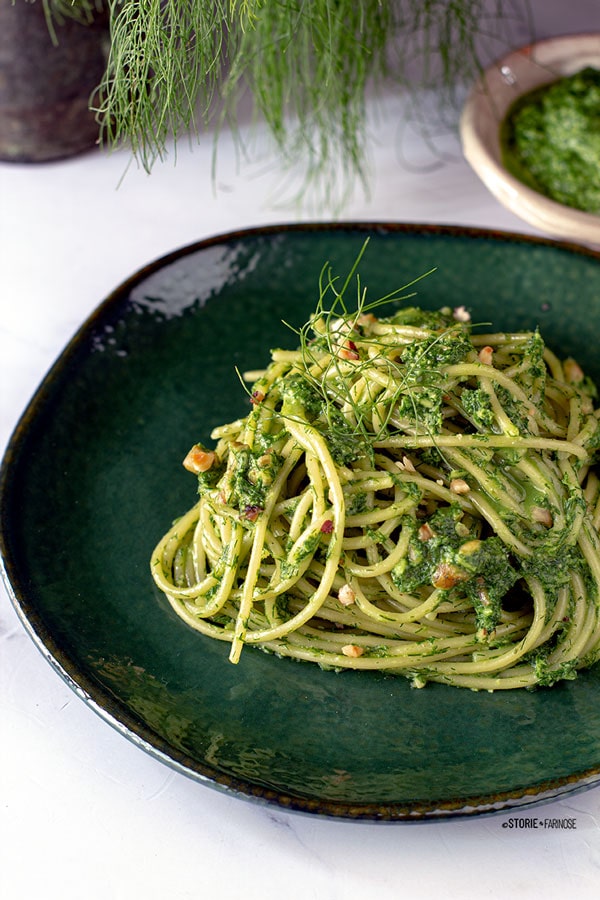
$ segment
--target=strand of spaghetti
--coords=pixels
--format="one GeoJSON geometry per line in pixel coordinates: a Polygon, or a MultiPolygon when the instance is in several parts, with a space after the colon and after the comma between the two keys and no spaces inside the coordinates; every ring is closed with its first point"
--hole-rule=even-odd
{"type": "Polygon", "coordinates": [[[521,344],[528,344],[531,340],[531,332],[496,332],[492,333],[479,334],[473,333],[471,336],[471,341],[474,347],[495,346],[507,346],[511,349],[517,347],[521,344]]]}
{"type": "Polygon", "coordinates": [[[565,381],[563,366],[562,362],[551,349],[545,346],[544,353],[544,359],[551,373],[554,380],[558,382],[564,383],[565,381]]]}
{"type": "Polygon", "coordinates": [[[227,519],[238,521],[238,517],[232,508],[222,507],[217,516],[215,506],[209,498],[204,502],[200,502],[199,517],[195,534],[201,537],[206,558],[214,570],[218,564],[222,550],[222,536],[221,527],[227,519]]]}
{"type": "Polygon", "coordinates": [[[326,506],[324,481],[321,472],[321,461],[318,455],[305,454],[305,463],[310,485],[310,491],[314,499],[313,506],[313,519],[320,518],[322,524],[326,506]]]}
{"type": "Polygon", "coordinates": [[[388,556],[380,560],[378,563],[370,565],[363,565],[346,560],[344,564],[344,569],[347,574],[363,578],[373,578],[390,571],[406,556],[410,535],[407,529],[403,529],[395,548],[388,556]]]}
{"type": "Polygon", "coordinates": [[[552,438],[502,435],[492,433],[478,434],[445,434],[393,434],[383,439],[378,439],[373,442],[375,448],[388,448],[413,449],[431,447],[460,447],[464,448],[485,446],[491,449],[504,449],[541,450],[554,451],[571,455],[585,460],[588,456],[588,451],[576,443],[552,438]]]}
{"type": "Polygon", "coordinates": [[[314,495],[312,491],[307,488],[300,497],[293,513],[292,519],[289,524],[289,541],[296,541],[301,532],[302,524],[312,505],[314,500],[314,495]]]}
{"type": "Polygon", "coordinates": [[[196,596],[199,590],[208,589],[216,583],[214,576],[208,575],[201,584],[185,587],[178,586],[173,582],[172,574],[174,557],[185,538],[196,524],[199,513],[198,504],[174,523],[157,545],[154,551],[151,564],[153,576],[157,586],[164,593],[183,598],[196,596]]]}
{"type": "MultiPolygon", "coordinates": [[[[399,624],[383,617],[379,621],[381,628],[376,627],[377,622],[361,611],[356,603],[349,606],[341,606],[336,600],[327,599],[319,611],[319,617],[336,624],[354,628],[359,632],[368,634],[370,630],[380,634],[386,634],[392,639],[399,637],[422,640],[429,635],[455,633],[476,637],[475,621],[472,613],[465,609],[464,617],[460,615],[460,607],[453,604],[447,604],[438,594],[438,615],[426,618],[427,630],[421,622],[399,624]],[[451,612],[452,616],[446,621],[441,614],[443,610],[451,612]]],[[[502,640],[512,633],[529,628],[532,620],[531,612],[521,612],[512,613],[503,612],[499,623],[496,627],[496,638],[502,640]]],[[[395,608],[402,612],[409,611],[423,601],[409,595],[395,608]]],[[[369,582],[360,582],[364,588],[369,582]]],[[[386,607],[391,613],[395,607],[386,607]]],[[[310,585],[306,584],[306,590],[310,592],[310,585]]]]}
{"type": "MultiPolygon", "coordinates": [[[[325,623],[332,623],[336,629],[342,625],[348,637],[349,629],[354,629],[354,634],[371,635],[378,635],[386,639],[386,645],[399,641],[409,640],[420,641],[424,639],[422,624],[418,622],[396,623],[382,617],[377,619],[363,613],[355,603],[350,608],[341,606],[336,602],[332,602],[328,597],[319,610],[319,620],[325,623]]],[[[473,627],[453,627],[452,623],[432,621],[426,636],[433,638],[442,636],[473,635],[473,627]]],[[[339,631],[331,632],[339,635],[339,631]]]]}
{"type": "Polygon", "coordinates": [[[352,626],[355,632],[318,630],[323,641],[331,637],[334,643],[347,642],[350,637],[358,646],[377,647],[377,667],[386,667],[384,660],[407,641],[412,642],[410,657],[413,661],[420,658],[423,663],[429,656],[434,641],[441,637],[455,637],[456,658],[464,658],[464,654],[476,653],[499,654],[504,652],[503,645],[508,639],[521,639],[530,628],[532,619],[530,614],[518,616],[497,626],[496,631],[497,648],[491,648],[482,641],[471,625],[468,629],[453,628],[438,619],[429,620],[430,626],[425,634],[422,623],[416,622],[395,623],[380,619],[376,620],[357,609],[351,614],[346,610],[342,612],[331,608],[325,604],[320,610],[320,618],[338,625],[352,626]],[[387,638],[383,646],[380,640],[373,641],[376,635],[387,638]]]}
{"type": "MultiPolygon", "coordinates": [[[[409,496],[404,498],[400,501],[394,502],[387,506],[377,506],[366,512],[346,516],[346,528],[367,528],[376,524],[381,524],[387,521],[392,520],[389,527],[391,528],[399,522],[400,518],[414,508],[416,504],[415,499],[409,496]]],[[[359,544],[353,544],[349,543],[350,539],[345,539],[345,547],[360,546],[359,544]]]]}
{"type": "MultiPolygon", "coordinates": [[[[204,531],[201,525],[202,517],[198,508],[198,517],[191,541],[191,555],[193,572],[188,575],[187,583],[191,585],[201,583],[206,577],[209,572],[211,564],[208,558],[204,542],[204,531]]],[[[200,508],[200,502],[196,505],[200,508]]],[[[224,522],[222,528],[226,525],[224,522]]]]}
{"type": "Polygon", "coordinates": [[[512,421],[502,406],[498,398],[491,379],[487,377],[480,377],[479,381],[481,388],[485,393],[489,400],[491,408],[501,432],[512,437],[519,437],[519,429],[512,421]]]}
{"type": "MultiPolygon", "coordinates": [[[[563,505],[566,506],[569,497],[574,498],[580,495],[580,488],[577,476],[570,463],[565,459],[561,459],[558,464],[563,476],[561,480],[566,492],[566,497],[563,505]]],[[[586,514],[586,508],[583,502],[574,503],[570,502],[570,508],[574,507],[574,511],[570,517],[569,526],[569,533],[563,542],[566,547],[576,543],[586,514]]],[[[563,519],[566,525],[566,515],[563,519]]]]}
{"type": "Polygon", "coordinates": [[[480,363],[470,363],[466,362],[447,366],[444,371],[446,376],[457,380],[474,376],[480,378],[488,379],[496,382],[504,388],[519,402],[527,409],[532,417],[538,420],[541,425],[551,433],[560,433],[561,427],[541,410],[533,405],[527,393],[513,380],[500,370],[493,366],[480,363]]]}
{"type": "Polygon", "coordinates": [[[592,439],[593,439],[597,432],[599,424],[599,411],[596,411],[585,426],[581,430],[578,435],[574,436],[572,440],[573,443],[583,445],[592,439]]]}
{"type": "Polygon", "coordinates": [[[233,636],[233,632],[227,632],[221,626],[214,624],[209,620],[198,617],[195,606],[190,606],[183,600],[167,593],[166,597],[175,613],[189,626],[195,630],[209,637],[222,641],[230,642],[233,636]]]}
{"type": "Polygon", "coordinates": [[[349,644],[362,648],[364,653],[350,658],[358,667],[375,669],[412,668],[443,659],[461,656],[476,646],[477,642],[473,635],[441,638],[427,637],[420,641],[405,640],[387,643],[385,655],[379,655],[380,639],[375,635],[349,635],[330,633],[323,635],[318,631],[307,627],[304,631],[297,630],[288,635],[286,644],[292,651],[290,655],[306,658],[312,653],[328,658],[326,663],[336,665],[343,664],[339,657],[345,655],[339,651],[349,644]]]}
{"type": "Polygon", "coordinates": [[[386,474],[384,478],[381,473],[359,472],[353,481],[362,491],[371,492],[380,491],[392,487],[399,481],[408,485],[413,485],[437,501],[441,500],[450,503],[454,503],[460,506],[466,511],[474,511],[470,496],[457,494],[444,485],[415,473],[403,471],[398,464],[403,465],[400,460],[392,460],[391,464],[396,471],[392,474],[386,474]]]}
{"type": "Polygon", "coordinates": [[[254,524],[254,533],[251,552],[244,580],[232,641],[232,645],[229,658],[232,663],[239,662],[242,646],[246,639],[248,627],[248,620],[254,599],[255,587],[259,572],[266,531],[268,527],[270,514],[278,496],[290,472],[296,461],[296,455],[292,452],[288,452],[283,464],[273,483],[266,502],[265,507],[254,524]]]}
{"type": "Polygon", "coordinates": [[[524,665],[496,675],[456,675],[451,678],[444,674],[428,673],[427,680],[463,688],[475,691],[486,691],[491,692],[501,690],[509,690],[517,688],[527,688],[534,687],[537,682],[535,673],[530,666],[524,665]]]}
{"type": "Polygon", "coordinates": [[[580,435],[581,431],[583,411],[582,410],[582,401],[580,397],[576,395],[571,398],[569,404],[569,419],[566,439],[571,442],[575,442],[580,435]]]}
{"type": "Polygon", "coordinates": [[[246,640],[248,629],[249,618],[253,603],[256,583],[258,576],[264,543],[264,536],[269,522],[265,515],[256,522],[251,554],[245,576],[238,610],[235,622],[235,626],[229,658],[231,663],[238,663],[240,658],[243,644],[246,640]]]}
{"type": "Polygon", "coordinates": [[[398,623],[414,622],[423,617],[431,614],[439,604],[444,592],[435,589],[425,601],[417,605],[408,612],[402,613],[384,612],[369,601],[362,590],[358,579],[354,577],[348,581],[355,595],[358,608],[365,614],[378,621],[382,621],[398,623]]]}
{"type": "Polygon", "coordinates": [[[591,510],[598,498],[600,491],[600,479],[595,471],[587,470],[585,484],[583,491],[583,496],[587,506],[591,510]]]}
{"type": "MultiPolygon", "coordinates": [[[[382,517],[377,521],[372,521],[371,525],[361,525],[361,533],[356,536],[344,537],[343,547],[344,551],[353,551],[364,550],[371,565],[372,561],[371,554],[379,558],[377,549],[380,545],[388,555],[393,552],[398,540],[394,533],[403,530],[408,517],[415,514],[415,505],[413,500],[408,498],[405,502],[405,508],[402,515],[391,518],[382,517]]],[[[373,512],[381,511],[379,507],[373,512]]]]}
{"type": "Polygon", "coordinates": [[[264,601],[270,593],[275,600],[276,599],[279,585],[283,583],[282,567],[282,563],[285,558],[285,551],[280,541],[273,532],[272,522],[265,536],[265,552],[274,560],[273,564],[269,566],[263,562],[260,569],[261,575],[268,579],[267,585],[260,588],[260,595],[264,601]]]}
{"type": "MultiPolygon", "coordinates": [[[[476,508],[487,520],[506,543],[513,546],[517,551],[524,555],[530,555],[530,549],[513,534],[500,518],[496,511],[489,503],[483,494],[477,491],[470,491],[467,496],[454,493],[449,489],[430,480],[411,474],[403,473],[402,477],[405,482],[417,485],[426,492],[444,499],[448,502],[459,504],[466,508],[476,508]]],[[[366,490],[391,486],[393,480],[390,475],[390,482],[381,480],[377,483],[369,481],[362,482],[362,487],[366,490]]],[[[370,472],[360,472],[361,477],[370,478],[370,472]]],[[[485,477],[480,468],[475,473],[477,477],[485,477]]],[[[520,507],[512,505],[513,511],[521,514],[520,507]]],[[[374,442],[376,447],[381,447],[383,442],[374,442]]],[[[487,489],[493,490],[492,486],[487,483],[487,489]]],[[[461,456],[460,460],[463,465],[465,460],[461,456]]]]}
{"type": "MultiPolygon", "coordinates": [[[[419,598],[405,592],[401,592],[393,583],[387,572],[375,577],[375,582],[383,586],[385,597],[391,611],[395,608],[400,608],[404,611],[412,609],[421,602],[419,598]]],[[[359,627],[366,627],[368,623],[363,618],[358,618],[346,609],[344,616],[340,612],[340,608],[336,606],[335,610],[336,614],[332,620],[347,624],[353,624],[359,627]]],[[[347,583],[345,576],[338,575],[334,580],[333,590],[338,592],[347,583]]],[[[320,578],[322,574],[322,567],[317,564],[313,570],[316,577],[320,578]]],[[[327,618],[331,618],[331,613],[322,613],[327,618]]],[[[351,611],[357,608],[351,607],[351,611]]]]}
{"type": "Polygon", "coordinates": [[[472,635],[437,637],[429,636],[420,641],[401,640],[396,642],[390,641],[383,647],[376,635],[362,635],[352,636],[331,632],[326,633],[306,626],[302,631],[298,631],[287,642],[292,648],[290,655],[295,655],[294,651],[302,645],[307,653],[312,650],[316,653],[337,653],[347,645],[349,640],[354,641],[353,646],[364,651],[353,658],[363,657],[365,668],[394,669],[416,669],[428,666],[433,662],[445,661],[445,669],[450,670],[468,655],[473,656],[473,672],[483,673],[478,667],[479,662],[484,663],[494,672],[501,671],[494,668],[494,661],[506,654],[502,647],[488,648],[479,644],[477,638],[472,635]]]}
{"type": "MultiPolygon", "coordinates": [[[[449,638],[433,641],[428,639],[418,642],[400,641],[397,646],[389,646],[387,655],[380,655],[377,639],[364,637],[352,639],[347,636],[332,634],[322,639],[311,630],[306,635],[299,631],[289,635],[287,642],[280,645],[274,642],[268,648],[282,656],[288,656],[309,661],[318,661],[320,665],[336,668],[350,668],[368,670],[385,670],[418,673],[420,669],[426,669],[428,678],[432,680],[444,680],[452,684],[455,678],[445,673],[452,670],[454,664],[450,661],[444,664],[442,660],[471,651],[476,644],[475,638],[449,638]],[[356,641],[352,646],[369,648],[363,654],[348,656],[343,651],[348,645],[343,642],[351,639],[356,641]],[[429,674],[432,663],[439,667],[438,672],[443,674],[443,679],[429,674]]],[[[475,675],[482,674],[476,668],[475,675]]]]}
{"type": "Polygon", "coordinates": [[[504,509],[518,516],[523,515],[522,504],[516,500],[502,487],[498,474],[502,477],[503,473],[494,474],[494,477],[488,475],[482,466],[476,464],[468,454],[456,449],[448,448],[448,460],[452,462],[453,468],[465,470],[474,480],[478,487],[490,497],[502,505],[504,509]]]}
{"type": "Polygon", "coordinates": [[[228,534],[221,566],[222,572],[216,592],[198,591],[198,598],[203,595],[211,597],[201,605],[196,601],[196,614],[203,618],[207,618],[218,614],[228,599],[232,590],[237,572],[236,562],[240,554],[243,535],[243,527],[238,523],[234,523],[229,520],[228,534]]]}
{"type": "Polygon", "coordinates": [[[515,470],[524,477],[526,483],[537,491],[542,497],[546,497],[551,504],[558,507],[564,494],[558,474],[550,460],[539,455],[534,458],[523,456],[515,463],[515,470]]]}
{"type": "Polygon", "coordinates": [[[575,598],[574,610],[570,618],[570,627],[568,631],[568,638],[564,637],[554,654],[549,654],[548,663],[558,665],[577,660],[592,650],[597,644],[597,635],[594,637],[597,620],[597,609],[596,604],[590,602],[583,580],[578,572],[571,575],[572,594],[575,598]]]}
{"type": "Polygon", "coordinates": [[[287,569],[291,570],[291,574],[286,577],[279,577],[275,582],[271,581],[267,587],[256,590],[256,599],[266,600],[272,599],[286,591],[296,583],[299,577],[303,575],[311,565],[311,556],[306,551],[306,547],[314,543],[316,545],[321,535],[321,529],[324,519],[322,518],[315,523],[311,522],[299,536],[294,545],[288,550],[285,562],[287,569]]]}
{"type": "Polygon", "coordinates": [[[593,601],[596,607],[600,608],[600,538],[596,529],[593,523],[587,515],[578,534],[578,544],[581,550],[590,572],[594,586],[594,590],[593,601]]]}
{"type": "Polygon", "coordinates": [[[534,614],[531,626],[526,634],[520,641],[498,656],[491,659],[478,659],[474,661],[456,661],[439,665],[439,672],[454,676],[473,673],[482,674],[489,672],[496,672],[510,667],[518,660],[534,649],[552,633],[552,626],[545,623],[547,607],[545,593],[538,580],[531,577],[528,582],[534,602],[534,614]]]}
{"type": "Polygon", "coordinates": [[[303,610],[284,624],[276,627],[245,633],[244,640],[249,643],[257,643],[274,640],[284,635],[290,635],[294,630],[307,621],[317,612],[328,594],[339,564],[341,554],[344,526],[344,501],[342,489],[335,467],[323,438],[308,424],[301,426],[295,421],[288,420],[287,427],[289,432],[300,447],[307,453],[312,453],[318,457],[328,482],[329,496],[332,506],[332,519],[333,529],[330,536],[327,558],[322,580],[303,610]]]}
{"type": "Polygon", "coordinates": [[[482,493],[472,490],[469,495],[471,502],[477,511],[481,516],[490,526],[498,537],[502,540],[504,544],[514,552],[525,558],[529,557],[532,553],[532,549],[515,535],[502,519],[495,508],[482,493]]]}
{"type": "Polygon", "coordinates": [[[494,366],[479,362],[459,362],[461,363],[450,364],[444,368],[444,374],[451,379],[461,380],[465,378],[475,377],[479,379],[488,379],[496,382],[503,387],[516,399],[528,407],[531,403],[530,399],[522,388],[502,371],[494,366]]]}

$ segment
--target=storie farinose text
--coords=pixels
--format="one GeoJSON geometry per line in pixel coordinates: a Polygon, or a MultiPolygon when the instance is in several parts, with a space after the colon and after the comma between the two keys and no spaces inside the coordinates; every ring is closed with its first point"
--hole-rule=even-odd
{"type": "Polygon", "coordinates": [[[574,830],[577,828],[577,824],[576,819],[567,817],[559,818],[521,817],[511,817],[502,823],[502,828],[509,829],[541,829],[574,830]]]}

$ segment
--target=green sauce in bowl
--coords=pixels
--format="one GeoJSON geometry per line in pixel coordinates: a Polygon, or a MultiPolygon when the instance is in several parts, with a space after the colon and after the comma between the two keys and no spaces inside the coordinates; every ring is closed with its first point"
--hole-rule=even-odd
{"type": "Polygon", "coordinates": [[[600,70],[587,66],[577,73],[530,92],[515,103],[504,120],[501,133],[503,163],[511,174],[529,187],[562,204],[594,214],[600,214],[600,70]]]}

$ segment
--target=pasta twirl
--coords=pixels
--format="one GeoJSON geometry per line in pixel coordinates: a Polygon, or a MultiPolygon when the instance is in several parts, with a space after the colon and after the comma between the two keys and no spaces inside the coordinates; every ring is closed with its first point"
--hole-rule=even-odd
{"type": "Polygon", "coordinates": [[[594,406],[595,391],[574,360],[560,361],[545,345],[539,333],[477,333],[463,308],[427,312],[411,306],[381,319],[362,301],[351,314],[337,293],[331,309],[321,306],[301,332],[298,350],[275,350],[266,370],[252,373],[251,407],[247,417],[214,430],[214,450],[196,444],[184,464],[198,476],[199,500],[164,536],[152,555],[152,576],[179,616],[199,632],[230,643],[230,660],[237,662],[245,645],[331,668],[378,669],[406,675],[416,687],[434,681],[475,689],[493,690],[553,684],[592,664],[600,654],[600,480],[593,466],[600,441],[599,412],[594,406]]]}

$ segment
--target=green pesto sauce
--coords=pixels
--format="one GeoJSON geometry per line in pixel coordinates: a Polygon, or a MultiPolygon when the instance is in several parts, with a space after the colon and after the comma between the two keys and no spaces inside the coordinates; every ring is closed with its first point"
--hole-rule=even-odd
{"type": "Polygon", "coordinates": [[[534,91],[519,100],[510,110],[503,124],[501,135],[503,162],[512,175],[533,189],[560,203],[591,213],[600,214],[600,71],[590,66],[577,73],[534,91]]]}

